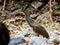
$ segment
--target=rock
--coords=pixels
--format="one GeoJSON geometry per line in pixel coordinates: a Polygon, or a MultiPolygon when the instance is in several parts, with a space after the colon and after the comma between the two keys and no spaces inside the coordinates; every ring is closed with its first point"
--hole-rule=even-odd
{"type": "Polygon", "coordinates": [[[47,43],[47,39],[42,37],[38,37],[34,36],[36,37],[31,37],[31,39],[29,41],[29,45],[52,45],[52,43],[47,43]]]}
{"type": "Polygon", "coordinates": [[[10,41],[9,45],[24,45],[22,44],[26,42],[24,38],[20,37],[15,37],[17,38],[12,38],[10,41]]]}

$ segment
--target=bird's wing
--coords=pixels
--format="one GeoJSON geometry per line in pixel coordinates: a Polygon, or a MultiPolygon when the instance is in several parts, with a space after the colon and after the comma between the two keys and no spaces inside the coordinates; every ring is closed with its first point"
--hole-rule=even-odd
{"type": "Polygon", "coordinates": [[[45,29],[44,27],[43,29],[43,27],[39,25],[35,25],[34,28],[35,32],[43,36],[44,37],[49,38],[49,34],[48,33],[45,29]]]}

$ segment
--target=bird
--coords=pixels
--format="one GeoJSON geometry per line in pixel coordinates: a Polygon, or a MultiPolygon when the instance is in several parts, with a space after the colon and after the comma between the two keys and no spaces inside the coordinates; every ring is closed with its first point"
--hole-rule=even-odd
{"type": "Polygon", "coordinates": [[[33,30],[37,35],[41,35],[46,38],[49,39],[49,35],[45,28],[37,23],[30,17],[30,13],[28,11],[26,12],[27,11],[24,12],[26,16],[25,17],[27,22],[33,29],[33,30]]]}

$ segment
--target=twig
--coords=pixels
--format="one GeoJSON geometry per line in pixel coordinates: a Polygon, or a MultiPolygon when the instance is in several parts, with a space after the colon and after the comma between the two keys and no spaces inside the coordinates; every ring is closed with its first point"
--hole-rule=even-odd
{"type": "Polygon", "coordinates": [[[2,11],[2,16],[5,16],[4,12],[5,13],[4,11],[5,9],[6,0],[4,0],[2,11]]]}
{"type": "Polygon", "coordinates": [[[52,11],[53,13],[52,6],[52,0],[49,1],[50,7],[50,18],[51,22],[53,22],[52,17],[52,11]]]}

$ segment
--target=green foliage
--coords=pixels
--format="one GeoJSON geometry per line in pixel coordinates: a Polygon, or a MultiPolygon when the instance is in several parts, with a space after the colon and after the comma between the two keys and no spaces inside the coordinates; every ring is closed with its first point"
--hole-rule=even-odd
{"type": "Polygon", "coordinates": [[[11,23],[7,20],[6,20],[2,22],[6,25],[9,25],[11,23]]]}
{"type": "Polygon", "coordinates": [[[60,14],[60,6],[56,6],[54,7],[55,9],[54,14],[60,14]]]}
{"type": "Polygon", "coordinates": [[[55,10],[60,11],[60,6],[55,6],[55,10]]]}
{"type": "Polygon", "coordinates": [[[22,28],[26,28],[27,27],[27,23],[23,22],[22,24],[22,28]]]}
{"type": "Polygon", "coordinates": [[[42,26],[45,28],[49,29],[58,30],[58,26],[60,24],[56,21],[55,20],[52,24],[49,20],[45,20],[44,24],[42,26]]]}

